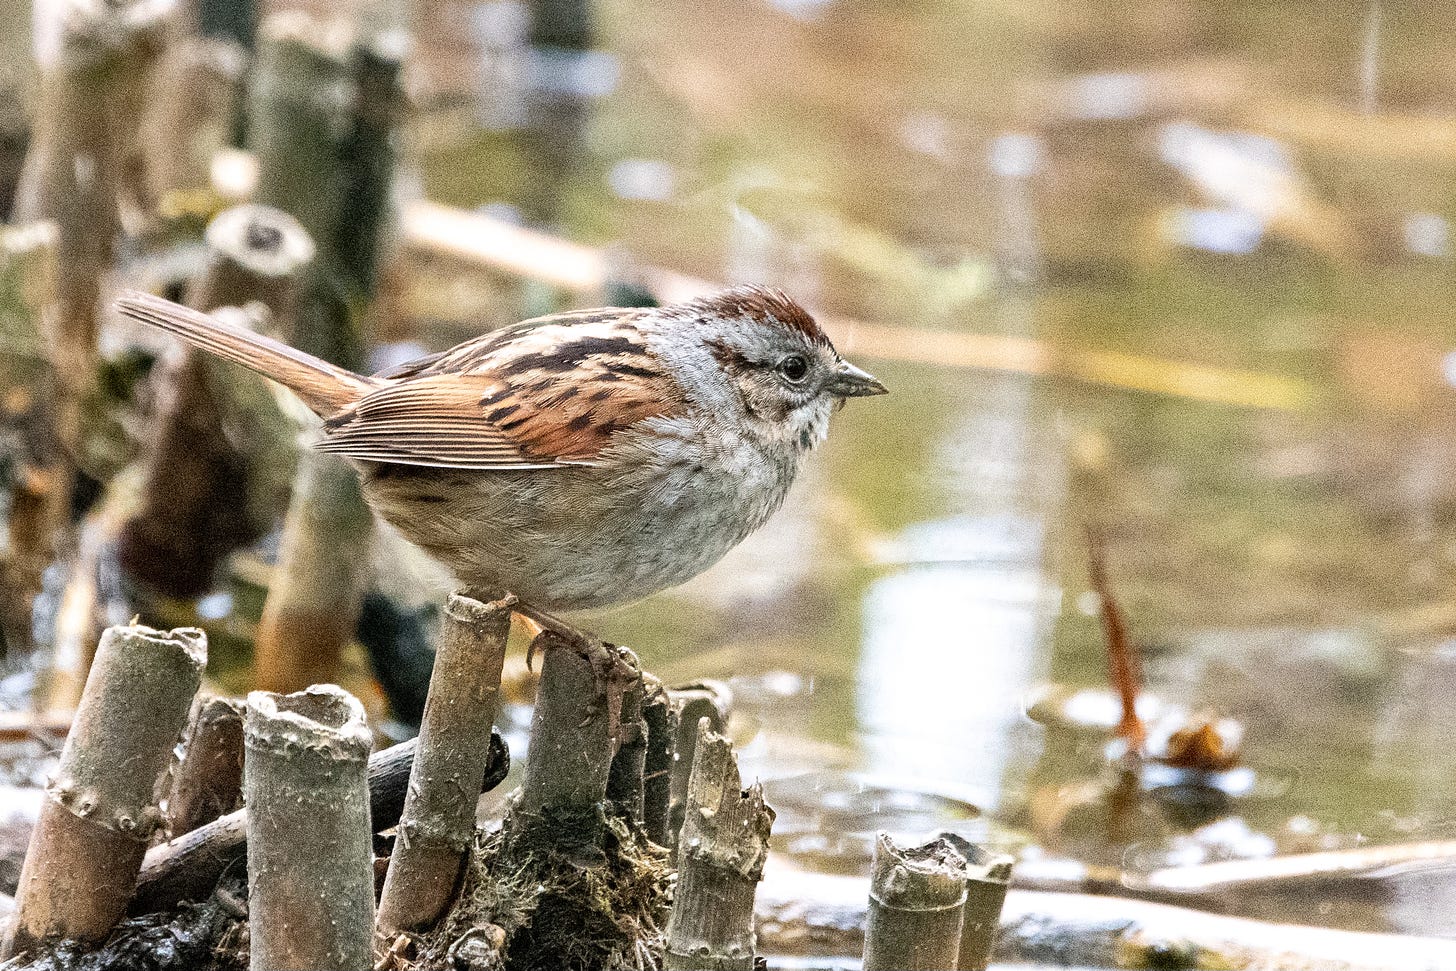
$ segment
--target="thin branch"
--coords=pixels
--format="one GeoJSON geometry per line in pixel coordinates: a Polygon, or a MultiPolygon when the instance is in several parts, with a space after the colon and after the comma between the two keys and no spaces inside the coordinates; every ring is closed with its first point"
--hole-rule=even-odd
{"type": "Polygon", "coordinates": [[[1126,742],[1130,756],[1141,757],[1148,733],[1135,708],[1142,684],[1138,650],[1128,637],[1120,607],[1113,593],[1106,569],[1105,540],[1101,532],[1089,525],[1087,529],[1089,584],[1098,597],[1110,679],[1119,696],[1121,707],[1121,716],[1116,732],[1126,742]]]}

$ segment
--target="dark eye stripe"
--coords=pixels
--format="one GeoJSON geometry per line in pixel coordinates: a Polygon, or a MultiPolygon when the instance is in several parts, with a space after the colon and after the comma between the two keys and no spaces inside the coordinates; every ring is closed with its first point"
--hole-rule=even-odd
{"type": "Polygon", "coordinates": [[[744,371],[754,366],[752,361],[722,340],[708,339],[705,343],[713,357],[726,369],[744,371]]]}

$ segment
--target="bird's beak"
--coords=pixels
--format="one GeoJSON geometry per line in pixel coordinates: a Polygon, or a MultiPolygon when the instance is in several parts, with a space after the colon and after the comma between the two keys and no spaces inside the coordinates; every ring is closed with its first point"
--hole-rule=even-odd
{"type": "Polygon", "coordinates": [[[877,379],[865,371],[845,361],[841,361],[838,366],[826,389],[832,395],[843,398],[879,395],[888,393],[888,389],[877,379]]]}

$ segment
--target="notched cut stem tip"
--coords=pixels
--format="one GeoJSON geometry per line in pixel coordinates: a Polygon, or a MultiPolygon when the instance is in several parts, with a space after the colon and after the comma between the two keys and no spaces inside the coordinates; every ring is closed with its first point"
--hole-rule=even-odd
{"type": "Polygon", "coordinates": [[[871,893],[882,902],[894,906],[916,906],[928,901],[939,905],[958,904],[963,901],[966,860],[946,839],[938,838],[920,846],[900,847],[885,831],[877,833],[871,875],[871,893]]]}
{"type": "Polygon", "coordinates": [[[249,743],[273,746],[337,746],[346,751],[361,750],[366,757],[373,741],[362,704],[351,694],[336,685],[315,685],[300,691],[284,695],[256,690],[248,695],[247,739],[249,743]]]}

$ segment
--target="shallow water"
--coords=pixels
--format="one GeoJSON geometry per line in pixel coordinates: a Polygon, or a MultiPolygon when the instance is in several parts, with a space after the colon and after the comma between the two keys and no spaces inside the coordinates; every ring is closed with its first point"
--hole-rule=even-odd
{"type": "MultiPolygon", "coordinates": [[[[563,62],[586,98],[523,107],[510,86],[533,70],[519,42],[520,9],[507,3],[444,5],[464,28],[424,45],[430,123],[419,138],[425,193],[444,202],[517,214],[621,253],[623,266],[658,265],[716,280],[780,284],[819,310],[904,329],[902,343],[840,349],[877,373],[895,393],[846,408],[820,458],[778,519],[700,580],[599,622],[665,676],[734,678],[746,762],[806,812],[809,850],[856,854],[853,838],[898,798],[906,831],[963,821],[970,804],[1033,832],[1051,793],[1101,771],[1103,735],[1045,730],[1024,715],[1041,684],[1101,685],[1101,633],[1087,582],[1086,525],[1104,532],[1116,592],[1145,658],[1148,690],[1169,702],[1240,719],[1256,783],[1211,851],[1171,842],[1165,821],[1140,840],[1058,830],[1073,854],[1143,869],[1200,857],[1443,837],[1453,832],[1452,683],[1453,465],[1450,210],[1455,145],[1446,15],[1373,3],[1065,3],[880,5],[833,0],[600,5],[596,51],[563,62]]],[[[1390,925],[1456,931],[1423,915],[1390,925]]]]}

